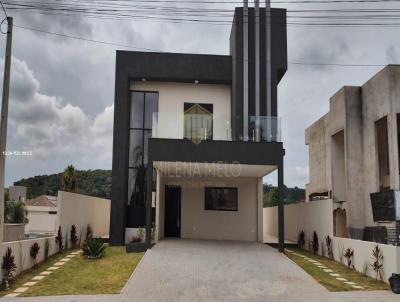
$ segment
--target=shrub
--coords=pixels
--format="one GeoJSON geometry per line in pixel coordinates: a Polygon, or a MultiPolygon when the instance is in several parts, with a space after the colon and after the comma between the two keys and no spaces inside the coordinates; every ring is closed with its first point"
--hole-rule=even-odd
{"type": "Polygon", "coordinates": [[[298,236],[298,247],[301,249],[303,249],[305,245],[305,234],[303,230],[302,229],[298,236]]]}
{"type": "Polygon", "coordinates": [[[78,239],[76,230],[76,226],[74,225],[72,225],[70,233],[70,239],[72,248],[75,248],[76,245],[78,241],[78,239]]]}
{"type": "Polygon", "coordinates": [[[140,227],[137,232],[138,236],[141,240],[142,241],[146,240],[145,239],[145,229],[142,227],[140,227]]]}
{"type": "Polygon", "coordinates": [[[93,236],[93,232],[92,227],[88,224],[87,223],[86,235],[86,239],[91,239],[93,236]]]}
{"type": "Polygon", "coordinates": [[[142,241],[140,237],[136,236],[133,236],[131,242],[132,243],[140,243],[142,241]]]}
{"type": "Polygon", "coordinates": [[[328,257],[330,260],[334,260],[333,247],[333,243],[331,238],[329,235],[325,237],[325,242],[327,250],[328,256],[328,257]]]}
{"type": "Polygon", "coordinates": [[[36,267],[36,261],[38,253],[39,253],[40,247],[36,241],[35,243],[33,243],[30,249],[30,255],[33,260],[35,264],[36,267]]]}
{"type": "Polygon", "coordinates": [[[89,259],[98,259],[103,257],[104,255],[105,250],[106,246],[102,240],[103,239],[97,238],[88,238],[84,243],[82,248],[83,250],[84,255],[89,259]]]}
{"type": "Polygon", "coordinates": [[[347,248],[344,252],[344,257],[346,258],[347,262],[347,266],[349,269],[353,269],[354,268],[353,261],[354,254],[354,250],[350,248],[347,248]]]}
{"type": "Polygon", "coordinates": [[[9,287],[9,281],[13,278],[13,274],[16,270],[17,266],[16,266],[14,257],[12,254],[12,249],[9,247],[8,247],[4,256],[3,257],[2,265],[1,267],[4,271],[4,279],[7,290],[9,287]]]}
{"type": "Polygon", "coordinates": [[[384,260],[383,254],[378,245],[376,245],[372,251],[372,261],[371,268],[374,270],[376,279],[377,281],[379,277],[380,280],[383,280],[382,276],[383,270],[383,258],[384,260]]]}
{"type": "Polygon", "coordinates": [[[319,242],[317,233],[314,230],[313,235],[311,245],[312,250],[314,254],[317,254],[319,249],[319,242]]]}
{"type": "Polygon", "coordinates": [[[58,245],[58,250],[60,254],[63,250],[63,238],[61,228],[61,226],[59,226],[59,227],[56,238],[55,239],[56,244],[58,245]]]}
{"type": "Polygon", "coordinates": [[[28,223],[27,212],[27,210],[25,204],[21,201],[16,201],[18,202],[12,201],[7,201],[6,203],[5,201],[4,212],[5,218],[4,218],[6,223],[28,223]]]}
{"type": "Polygon", "coordinates": [[[50,243],[48,238],[47,240],[46,238],[45,242],[44,253],[44,259],[47,260],[49,256],[50,243]]]}

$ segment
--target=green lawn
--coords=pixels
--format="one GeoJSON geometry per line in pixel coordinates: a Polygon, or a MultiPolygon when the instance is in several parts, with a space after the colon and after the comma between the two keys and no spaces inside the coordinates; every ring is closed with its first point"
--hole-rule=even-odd
{"type": "MultiPolygon", "coordinates": [[[[366,276],[354,270],[349,269],[345,266],[337,262],[329,260],[330,259],[299,249],[290,249],[296,252],[319,262],[335,272],[341,275],[340,277],[347,279],[349,281],[354,282],[363,287],[363,290],[389,290],[389,285],[366,276]]],[[[287,256],[321,284],[330,291],[352,291],[356,289],[338,280],[308,261],[303,258],[288,252],[286,252],[286,257],[287,256]]]]}
{"type": "Polygon", "coordinates": [[[119,293],[127,281],[144,254],[142,253],[125,253],[125,247],[107,247],[104,258],[97,260],[89,260],[83,256],[79,255],[73,258],[62,267],[54,272],[49,276],[39,282],[21,296],[49,296],[58,295],[113,294],[119,293]]]}
{"type": "MultiPolygon", "coordinates": [[[[60,268],[33,286],[20,296],[43,296],[79,294],[118,294],[143,256],[143,253],[131,253],[127,254],[124,247],[106,247],[104,258],[97,260],[88,260],[83,256],[79,255],[73,258],[60,268]]],[[[10,286],[10,290],[6,291],[4,290],[0,291],[0,297],[13,292],[17,288],[21,286],[35,276],[46,270],[55,263],[75,250],[69,250],[53,256],[46,261],[39,264],[37,268],[28,270],[19,275],[10,286]]]]}
{"type": "Polygon", "coordinates": [[[64,250],[64,252],[60,254],[58,253],[48,258],[48,260],[44,262],[39,263],[37,268],[35,269],[30,269],[23,272],[10,284],[10,288],[8,291],[2,290],[0,292],[0,296],[3,296],[13,292],[16,288],[23,286],[23,284],[27,282],[33,277],[48,269],[50,267],[55,263],[66,256],[67,255],[76,250],[68,250],[66,253],[64,250]]]}

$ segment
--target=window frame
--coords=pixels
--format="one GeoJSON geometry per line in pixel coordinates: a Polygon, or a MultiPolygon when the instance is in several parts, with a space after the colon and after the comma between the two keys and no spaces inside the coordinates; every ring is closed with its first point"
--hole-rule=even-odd
{"type": "Polygon", "coordinates": [[[238,192],[238,188],[236,187],[205,187],[204,190],[204,210],[207,211],[214,211],[233,212],[238,212],[239,207],[238,192]],[[207,190],[232,190],[236,193],[234,193],[236,206],[234,209],[221,209],[211,208],[207,208],[207,190]]]}

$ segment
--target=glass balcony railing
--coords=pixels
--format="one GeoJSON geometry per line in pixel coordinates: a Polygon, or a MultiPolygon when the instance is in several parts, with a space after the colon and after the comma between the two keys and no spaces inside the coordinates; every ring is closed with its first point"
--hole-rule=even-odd
{"type": "Polygon", "coordinates": [[[248,122],[248,136],[236,136],[232,133],[231,116],[221,116],[205,114],[187,114],[165,113],[153,113],[152,138],[180,139],[187,139],[197,143],[205,140],[228,141],[270,142],[280,142],[281,136],[280,117],[261,117],[250,116],[248,122]]]}

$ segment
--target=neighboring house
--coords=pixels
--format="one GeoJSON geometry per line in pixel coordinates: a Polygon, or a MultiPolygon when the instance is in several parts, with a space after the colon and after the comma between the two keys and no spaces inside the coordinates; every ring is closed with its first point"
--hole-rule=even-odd
{"type": "Polygon", "coordinates": [[[306,143],[309,147],[310,182],[306,188],[306,194],[309,201],[321,199],[331,199],[334,205],[332,216],[334,223],[334,236],[343,237],[394,244],[399,243],[400,229],[400,194],[399,190],[400,126],[400,66],[389,65],[382,70],[361,87],[353,87],[345,86],[330,99],[330,111],[306,130],[306,143]]]}
{"type": "MultiPolygon", "coordinates": [[[[129,230],[146,226],[146,243],[150,245],[150,227],[155,224],[155,240],[167,237],[251,241],[263,241],[263,177],[278,169],[278,184],[281,192],[283,187],[283,161],[284,151],[280,135],[280,124],[278,116],[277,86],[287,70],[286,11],[282,9],[248,8],[246,2],[244,7],[235,8],[230,40],[230,55],[211,55],[117,51],[116,67],[111,217],[110,228],[110,244],[123,246],[131,240],[129,230]]],[[[279,208],[280,249],[283,250],[283,203],[279,208]]]]}
{"type": "Polygon", "coordinates": [[[9,189],[9,199],[13,201],[26,201],[27,192],[27,188],[24,186],[10,186],[9,189]]]}
{"type": "Polygon", "coordinates": [[[26,202],[26,206],[28,211],[28,219],[29,221],[26,227],[26,231],[34,233],[53,233],[57,231],[58,225],[58,216],[57,197],[55,196],[42,195],[33,199],[31,199],[26,202]]]}

